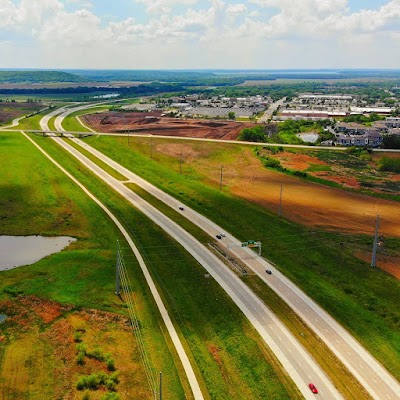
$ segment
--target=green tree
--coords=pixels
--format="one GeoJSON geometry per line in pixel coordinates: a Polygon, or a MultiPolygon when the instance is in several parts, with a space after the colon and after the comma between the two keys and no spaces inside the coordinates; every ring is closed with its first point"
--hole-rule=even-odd
{"type": "Polygon", "coordinates": [[[231,111],[228,113],[228,118],[231,120],[235,120],[236,118],[235,112],[231,111]]]}

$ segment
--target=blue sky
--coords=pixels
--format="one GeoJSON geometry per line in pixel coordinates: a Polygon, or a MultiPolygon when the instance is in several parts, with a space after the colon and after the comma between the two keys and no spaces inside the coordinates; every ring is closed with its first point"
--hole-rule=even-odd
{"type": "Polygon", "coordinates": [[[400,0],[203,0],[0,0],[0,67],[67,68],[255,68],[400,68],[400,55],[392,50],[398,48],[400,36],[400,0]]]}

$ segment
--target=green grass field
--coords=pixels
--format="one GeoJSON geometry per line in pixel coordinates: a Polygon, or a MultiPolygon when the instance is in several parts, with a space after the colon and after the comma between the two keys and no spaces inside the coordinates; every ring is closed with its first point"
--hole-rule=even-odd
{"type": "Polygon", "coordinates": [[[86,132],[90,132],[90,130],[86,128],[81,124],[77,118],[77,116],[99,112],[104,111],[108,111],[109,107],[110,106],[106,106],[102,105],[100,106],[95,107],[88,109],[79,111],[72,113],[66,117],[65,118],[63,122],[63,128],[67,131],[86,132]]]}
{"type": "MultiPolygon", "coordinates": [[[[175,242],[167,235],[98,181],[75,161],[63,154],[54,142],[41,136],[33,138],[43,146],[76,175],[110,208],[120,217],[131,230],[134,238],[144,255],[162,293],[191,359],[196,361],[201,384],[205,390],[206,398],[220,399],[235,398],[239,399],[256,398],[296,399],[300,397],[291,382],[279,368],[273,355],[266,348],[247,320],[214,281],[204,277],[204,270],[175,242]],[[270,363],[277,369],[276,373],[270,363]]],[[[81,304],[99,304],[101,308],[114,311],[121,311],[113,299],[113,253],[110,248],[115,245],[99,226],[94,228],[97,235],[101,236],[103,245],[95,246],[92,253],[73,255],[69,250],[56,256],[57,266],[52,262],[43,260],[32,267],[25,268],[30,277],[29,285],[21,275],[23,268],[7,272],[7,281],[3,285],[18,292],[40,294],[63,301],[81,304]],[[45,278],[32,279],[37,275],[31,269],[40,268],[52,271],[66,262],[73,266],[71,271],[65,266],[65,272],[54,278],[56,283],[44,287],[49,281],[45,278]],[[110,271],[102,271],[91,262],[96,250],[100,253],[94,262],[103,265],[112,260],[110,271]],[[84,277],[84,282],[76,281],[76,274],[84,277]],[[101,298],[107,287],[109,292],[105,299],[101,298]],[[90,272],[95,269],[99,277],[90,272]],[[88,286],[90,281],[94,288],[88,286]],[[85,301],[79,296],[83,294],[85,301]]],[[[132,271],[135,292],[140,300],[148,294],[142,294],[145,284],[136,264],[129,254],[125,256],[132,271]]],[[[154,338],[150,344],[157,368],[168,372],[162,354],[157,347],[163,347],[154,338]]],[[[165,398],[182,398],[183,390],[176,379],[166,377],[171,387],[165,398]]],[[[143,309],[142,318],[148,333],[154,328],[145,318],[147,313],[158,316],[156,310],[143,309]]],[[[87,241],[93,240],[90,236],[87,241]]]]}
{"type": "MultiPolygon", "coordinates": [[[[227,232],[233,232],[240,240],[254,239],[263,240],[263,253],[267,258],[276,263],[281,270],[341,323],[396,377],[400,379],[400,311],[398,305],[400,286],[399,281],[380,270],[369,268],[368,264],[355,258],[353,252],[355,248],[364,248],[372,244],[371,237],[343,235],[315,230],[311,230],[278,217],[259,206],[234,197],[226,190],[221,191],[211,183],[209,178],[200,174],[193,163],[189,166],[183,165],[184,174],[179,174],[179,155],[171,156],[157,153],[151,160],[148,143],[143,139],[132,139],[130,149],[125,138],[100,137],[84,139],[95,147],[162,189],[221,225],[227,232]]],[[[226,161],[236,151],[230,146],[217,145],[210,157],[226,161]]],[[[400,239],[391,239],[393,248],[400,248],[400,239]]],[[[200,145],[195,142],[193,149],[198,149],[200,145]]]]}

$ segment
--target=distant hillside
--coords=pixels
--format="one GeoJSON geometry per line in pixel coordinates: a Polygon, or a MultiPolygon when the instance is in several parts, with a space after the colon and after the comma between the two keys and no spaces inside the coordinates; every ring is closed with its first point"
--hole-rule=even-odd
{"type": "Polygon", "coordinates": [[[86,78],[69,73],[56,71],[4,71],[0,70],[0,83],[49,83],[72,82],[82,82],[86,81],[86,78]]]}

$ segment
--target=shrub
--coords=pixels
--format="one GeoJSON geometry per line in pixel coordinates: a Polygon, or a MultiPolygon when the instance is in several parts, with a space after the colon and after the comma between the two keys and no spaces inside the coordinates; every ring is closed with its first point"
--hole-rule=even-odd
{"type": "Polygon", "coordinates": [[[273,168],[281,170],[283,169],[281,164],[279,160],[267,157],[263,157],[262,160],[264,166],[266,167],[273,168]]]}
{"type": "Polygon", "coordinates": [[[118,372],[114,372],[114,373],[110,375],[110,379],[114,381],[115,383],[119,383],[119,374],[118,372]]]}
{"type": "Polygon", "coordinates": [[[307,173],[305,172],[299,171],[297,170],[293,172],[294,175],[300,177],[305,177],[303,178],[307,177],[307,173]]]}
{"type": "Polygon", "coordinates": [[[86,390],[83,395],[82,400],[90,400],[90,392],[87,390],[86,390]]]}
{"type": "Polygon", "coordinates": [[[100,378],[97,374],[93,374],[88,376],[87,377],[87,387],[90,389],[95,390],[99,388],[100,384],[100,378]]]}
{"type": "Polygon", "coordinates": [[[84,362],[85,354],[85,353],[81,351],[80,351],[77,356],[76,359],[77,364],[80,365],[84,365],[85,361],[84,362]]]}
{"type": "Polygon", "coordinates": [[[100,361],[105,361],[105,357],[101,349],[96,348],[96,349],[93,350],[86,353],[86,354],[88,357],[96,359],[100,361]]]}
{"type": "Polygon", "coordinates": [[[378,165],[379,170],[384,171],[400,173],[400,158],[394,158],[386,156],[384,156],[379,160],[378,165]]]}
{"type": "Polygon", "coordinates": [[[78,331],[77,330],[74,334],[74,341],[78,343],[80,343],[82,340],[82,333],[78,331]]]}
{"type": "Polygon", "coordinates": [[[76,388],[79,390],[83,390],[83,389],[87,388],[87,377],[85,376],[81,376],[78,380],[76,384],[76,388]]]}
{"type": "Polygon", "coordinates": [[[105,382],[105,384],[106,388],[111,391],[116,391],[116,384],[113,380],[109,379],[105,382]]]}
{"type": "Polygon", "coordinates": [[[115,364],[113,359],[112,358],[108,358],[106,361],[107,369],[109,371],[115,371],[115,364]]]}
{"type": "Polygon", "coordinates": [[[84,354],[85,356],[87,352],[87,348],[86,344],[82,343],[78,343],[76,346],[76,350],[79,352],[85,353],[84,354]]]}
{"type": "Polygon", "coordinates": [[[100,399],[103,400],[120,400],[120,396],[117,394],[113,392],[111,392],[106,394],[100,399]]]}

